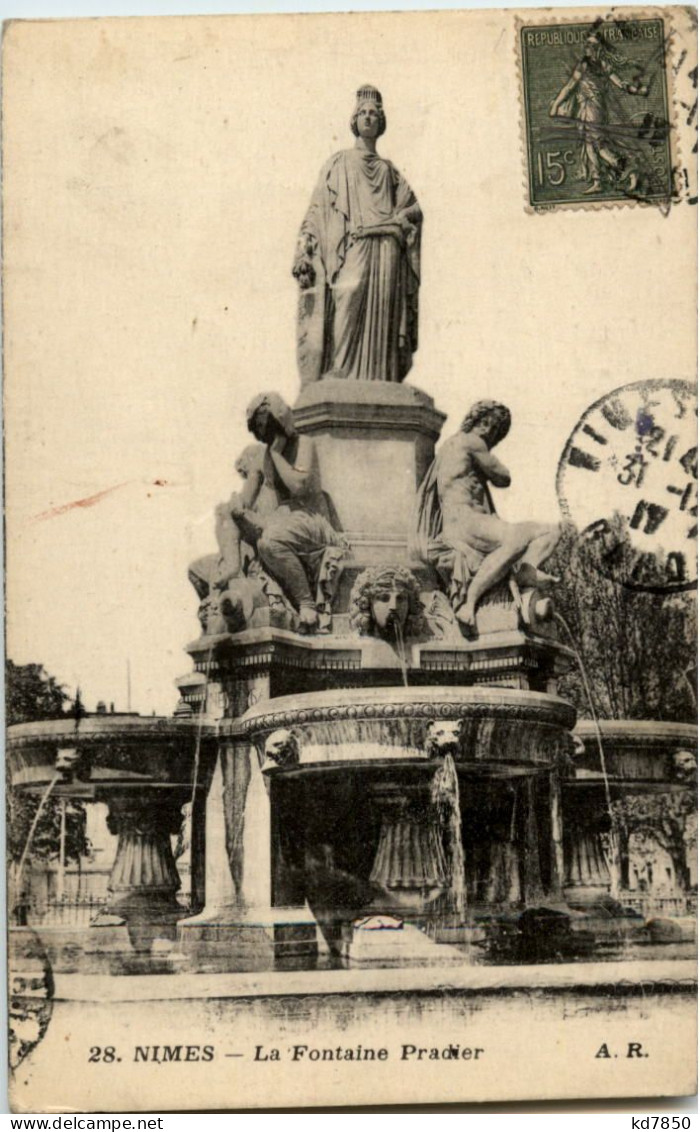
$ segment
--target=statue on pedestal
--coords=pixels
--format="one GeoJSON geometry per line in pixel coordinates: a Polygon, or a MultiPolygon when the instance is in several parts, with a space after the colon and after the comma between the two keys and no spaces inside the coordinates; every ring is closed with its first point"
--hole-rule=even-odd
{"type": "Polygon", "coordinates": [[[413,191],[393,165],[376,153],[376,140],[387,128],[380,91],[370,85],[359,89],[350,128],[357,138],[355,148],[336,153],[322,169],[301,229],[293,271],[299,284],[298,361],[302,385],[326,377],[371,381],[401,382],[410,370],[417,340],[421,212],[413,191]]]}
{"type": "Polygon", "coordinates": [[[416,551],[423,560],[433,565],[447,586],[456,617],[469,633],[476,633],[476,608],[481,598],[508,576],[518,590],[556,583],[557,578],[540,570],[540,566],[552,553],[559,539],[559,525],[532,522],[510,523],[497,517],[490,488],[510,486],[510,473],[491,450],[508,434],[511,419],[509,409],[497,402],[486,400],[474,404],[463,421],[460,431],[442,445],[419,490],[416,551]]]}

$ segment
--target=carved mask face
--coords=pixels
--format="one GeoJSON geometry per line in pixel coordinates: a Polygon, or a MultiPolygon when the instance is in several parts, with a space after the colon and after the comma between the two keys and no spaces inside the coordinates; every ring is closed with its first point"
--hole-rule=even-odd
{"type": "Polygon", "coordinates": [[[459,749],[462,724],[459,720],[442,720],[431,723],[427,731],[426,739],[428,751],[433,757],[449,753],[456,753],[459,749]]]}
{"type": "Polygon", "coordinates": [[[73,769],[78,761],[80,756],[78,749],[68,748],[61,748],[57,751],[55,767],[57,771],[69,771],[73,769]]]}
{"type": "Polygon", "coordinates": [[[281,766],[297,761],[298,755],[298,747],[294,736],[288,729],[279,729],[271,734],[267,739],[265,745],[265,755],[266,759],[281,766]]]}
{"type": "Polygon", "coordinates": [[[399,632],[405,628],[409,611],[409,596],[406,591],[394,588],[378,589],[372,597],[371,610],[373,621],[380,635],[394,635],[398,627],[399,632]]]}
{"type": "Polygon", "coordinates": [[[697,760],[693,753],[689,751],[678,751],[673,758],[673,763],[674,777],[679,780],[690,782],[697,778],[697,760]]]}

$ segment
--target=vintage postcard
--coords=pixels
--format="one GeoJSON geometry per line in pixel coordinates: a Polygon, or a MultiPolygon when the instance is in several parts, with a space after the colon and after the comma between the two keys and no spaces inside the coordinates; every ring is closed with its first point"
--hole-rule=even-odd
{"type": "Polygon", "coordinates": [[[685,6],[425,13],[13,21],[3,35],[4,311],[6,436],[8,879],[11,1093],[16,1112],[153,1111],[674,1095],[695,1091],[697,843],[696,10],[685,6]]]}

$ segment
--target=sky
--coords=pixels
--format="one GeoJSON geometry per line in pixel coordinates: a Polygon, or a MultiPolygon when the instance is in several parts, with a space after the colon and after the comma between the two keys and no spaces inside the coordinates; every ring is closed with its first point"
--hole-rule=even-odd
{"type": "Polygon", "coordinates": [[[322,163],[335,151],[353,144],[348,125],[357,87],[373,82],[383,93],[389,128],[378,146],[406,175],[424,210],[419,346],[409,381],[431,395],[448,417],[443,436],[455,430],[471,401],[487,396],[509,404],[514,426],[498,452],[512,470],[513,486],[498,499],[505,518],[557,519],[556,468],[567,439],[589,404],[621,385],[646,378],[695,380],[695,209],[630,207],[531,214],[526,212],[515,20],[510,12],[469,13],[93,20],[13,25],[5,36],[5,305],[8,655],[17,663],[40,662],[92,709],[99,698],[126,709],[128,666],[133,710],[170,714],[178,698],[174,680],[191,669],[184,645],[198,636],[197,599],[185,576],[189,560],[214,548],[213,507],[237,486],[234,461],[247,442],[244,406],[261,389],[275,389],[292,404],[298,392],[295,358],[295,284],[290,272],[297,232],[322,163]]]}

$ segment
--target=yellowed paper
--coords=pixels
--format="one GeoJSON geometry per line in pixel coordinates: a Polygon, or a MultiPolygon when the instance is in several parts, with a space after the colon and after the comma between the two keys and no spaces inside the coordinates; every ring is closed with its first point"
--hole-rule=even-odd
{"type": "MultiPolygon", "coordinates": [[[[697,779],[693,635],[697,527],[696,350],[697,65],[694,9],[678,7],[12,22],[4,30],[3,138],[7,655],[19,670],[39,663],[67,692],[59,721],[11,700],[8,747],[16,807],[9,834],[12,1100],[17,1112],[153,1110],[681,1094],[695,1090],[695,786],[697,779]],[[310,437],[332,530],[290,543],[312,598],[299,600],[267,540],[231,590],[187,567],[217,552],[214,508],[270,472],[233,468],[251,437],[245,408],[268,390],[297,412],[277,446],[310,437]],[[476,401],[507,406],[511,422],[496,455],[509,474],[454,471],[460,498],[447,495],[445,461],[436,478],[448,562],[418,551],[415,505],[431,464],[476,401]],[[559,539],[554,523],[585,538],[601,572],[566,573],[558,585],[521,568],[537,538],[559,539]],[[354,157],[328,170],[333,154],[357,149],[349,118],[368,103],[387,117],[373,168],[376,216],[354,184],[354,157]],[[483,561],[514,537],[516,548],[469,614],[469,587],[483,561]],[[377,250],[378,299],[352,298],[371,276],[342,271],[377,250]],[[332,220],[307,219],[315,184],[332,220]],[[320,265],[342,214],[342,253],[320,265]],[[333,544],[338,560],[324,576],[316,559],[333,544]],[[482,530],[492,494],[501,525],[482,530]],[[377,601],[407,604],[382,622],[377,601]],[[376,569],[395,570],[378,599],[376,569]],[[394,343],[379,366],[380,335],[394,343]]],[[[240,497],[224,509],[228,533],[240,536],[240,497]]]]}

